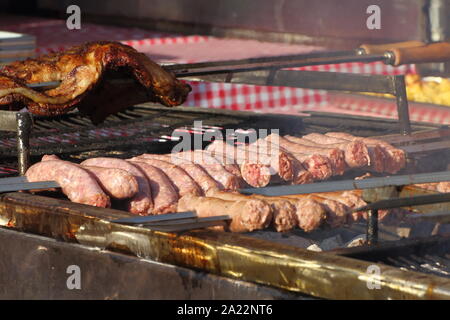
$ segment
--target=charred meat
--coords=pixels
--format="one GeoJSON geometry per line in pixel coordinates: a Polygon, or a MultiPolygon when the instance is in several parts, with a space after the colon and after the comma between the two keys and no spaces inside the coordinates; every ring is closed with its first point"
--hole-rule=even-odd
{"type": "Polygon", "coordinates": [[[163,69],[144,54],[137,51],[131,47],[117,42],[90,42],[59,53],[55,53],[23,61],[14,62],[0,70],[0,106],[4,106],[12,110],[18,110],[26,106],[30,112],[39,115],[50,116],[61,115],[77,107],[83,113],[89,115],[94,123],[101,122],[108,116],[134,104],[151,101],[160,103],[166,106],[175,106],[183,103],[191,89],[189,85],[177,80],[173,74],[163,69]],[[34,83],[60,81],[60,85],[55,88],[43,91],[32,90],[27,85],[34,83]],[[117,84],[116,78],[122,79],[131,78],[135,81],[117,84]]]}

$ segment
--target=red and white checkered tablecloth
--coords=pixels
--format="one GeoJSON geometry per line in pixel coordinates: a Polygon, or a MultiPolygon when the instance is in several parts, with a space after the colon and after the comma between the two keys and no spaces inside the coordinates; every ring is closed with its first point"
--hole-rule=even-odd
{"type": "MultiPolygon", "coordinates": [[[[360,95],[340,94],[329,94],[329,102],[325,108],[321,111],[339,110],[346,113],[353,114],[390,118],[397,119],[397,107],[395,99],[368,97],[360,95]]],[[[450,107],[414,102],[409,102],[410,118],[412,121],[437,123],[442,124],[450,124],[450,107]]]]}
{"type": "MultiPolygon", "coordinates": [[[[290,44],[285,44],[236,39],[224,39],[207,36],[170,34],[145,30],[137,28],[125,28],[84,23],[79,31],[66,29],[65,20],[34,18],[20,18],[8,17],[0,20],[0,29],[31,34],[37,37],[37,54],[43,54],[55,51],[60,51],[74,45],[89,41],[108,40],[119,41],[133,47],[159,62],[188,63],[203,61],[211,61],[306,53],[325,49],[320,47],[290,44]]],[[[382,104],[374,104],[359,98],[352,102],[330,101],[330,96],[327,91],[284,87],[258,86],[237,84],[189,82],[194,89],[184,105],[211,108],[219,108],[237,110],[252,110],[262,112],[298,112],[302,110],[320,110],[341,109],[354,114],[370,112],[378,116],[396,116],[395,106],[389,108],[382,104]]],[[[380,62],[368,63],[350,63],[304,67],[299,70],[325,71],[394,75],[415,72],[414,67],[410,65],[395,67],[385,65],[380,62]]],[[[435,121],[441,123],[447,123],[449,115],[443,107],[439,112],[424,106],[412,106],[411,111],[411,119],[425,121],[435,121]]]]}

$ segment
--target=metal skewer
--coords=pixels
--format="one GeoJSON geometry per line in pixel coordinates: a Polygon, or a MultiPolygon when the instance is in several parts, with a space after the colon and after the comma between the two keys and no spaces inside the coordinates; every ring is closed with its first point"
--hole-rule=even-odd
{"type": "Polygon", "coordinates": [[[326,182],[298,185],[290,185],[276,186],[261,188],[251,188],[241,189],[240,192],[246,194],[259,194],[267,196],[275,196],[299,194],[304,194],[322,192],[326,192],[374,188],[390,186],[401,186],[405,185],[426,183],[446,181],[450,181],[450,171],[445,171],[441,172],[423,173],[411,175],[403,175],[388,177],[371,178],[360,180],[349,180],[326,182]]]}

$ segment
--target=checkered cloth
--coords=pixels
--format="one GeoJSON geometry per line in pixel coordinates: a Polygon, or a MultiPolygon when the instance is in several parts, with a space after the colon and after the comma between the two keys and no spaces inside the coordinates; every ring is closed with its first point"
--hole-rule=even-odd
{"type": "MultiPolygon", "coordinates": [[[[346,113],[380,117],[383,117],[397,119],[397,106],[394,99],[366,97],[362,96],[346,94],[329,94],[329,102],[325,108],[334,108],[338,110],[346,111],[346,113]]],[[[440,106],[429,104],[413,102],[409,102],[410,120],[421,122],[427,122],[443,124],[450,124],[450,108],[445,106],[440,106]]]]}
{"type": "MultiPolygon", "coordinates": [[[[121,42],[133,47],[159,62],[186,63],[235,59],[307,53],[325,49],[320,47],[290,44],[270,43],[251,40],[233,39],[222,39],[206,36],[193,35],[189,36],[148,31],[136,28],[124,28],[84,23],[79,31],[66,29],[65,20],[34,18],[25,18],[15,19],[11,17],[0,20],[0,29],[31,34],[37,37],[37,54],[43,54],[55,51],[61,51],[71,46],[88,41],[108,40],[121,42]]],[[[190,82],[193,90],[184,105],[237,110],[250,110],[262,112],[298,112],[302,110],[320,110],[326,108],[339,108],[356,113],[369,111],[375,115],[388,117],[396,114],[395,104],[368,101],[355,97],[352,102],[342,102],[330,101],[330,96],[327,91],[296,88],[201,82],[190,82]]],[[[366,63],[349,63],[303,67],[298,70],[325,71],[374,74],[397,75],[415,72],[413,65],[396,67],[388,66],[380,62],[366,63]]],[[[444,108],[430,111],[428,107],[412,105],[411,110],[411,118],[442,123],[447,123],[450,113],[444,108]]]]}

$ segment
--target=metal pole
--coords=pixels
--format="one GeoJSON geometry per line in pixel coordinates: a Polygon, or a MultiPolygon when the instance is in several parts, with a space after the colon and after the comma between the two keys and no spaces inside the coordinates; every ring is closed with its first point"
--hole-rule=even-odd
{"type": "Polygon", "coordinates": [[[17,130],[17,140],[18,162],[19,175],[24,175],[29,166],[30,162],[30,146],[29,142],[32,125],[32,120],[31,115],[27,112],[19,112],[16,114],[17,130]]]}
{"type": "Polygon", "coordinates": [[[377,244],[378,240],[378,210],[374,209],[376,210],[368,210],[367,229],[366,235],[367,239],[367,243],[370,245],[374,245],[377,244]]]}
{"type": "Polygon", "coordinates": [[[405,83],[404,76],[393,76],[394,93],[396,98],[398,117],[400,126],[400,134],[407,135],[411,134],[411,127],[409,115],[409,109],[406,92],[406,88],[405,83]]]}

